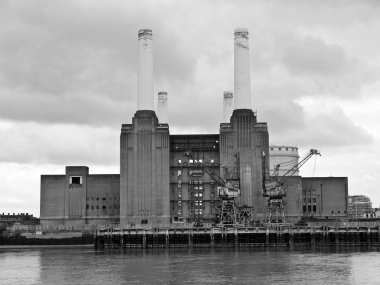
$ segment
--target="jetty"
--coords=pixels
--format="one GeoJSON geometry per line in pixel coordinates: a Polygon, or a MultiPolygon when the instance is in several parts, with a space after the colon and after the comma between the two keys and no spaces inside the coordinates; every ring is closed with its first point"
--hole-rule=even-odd
{"type": "Polygon", "coordinates": [[[94,239],[94,246],[96,249],[113,248],[193,248],[244,247],[308,247],[312,248],[321,247],[380,247],[380,226],[341,226],[337,227],[329,226],[298,226],[277,225],[279,226],[267,225],[269,226],[232,228],[224,227],[196,228],[126,228],[124,229],[111,227],[96,231],[94,239]]]}

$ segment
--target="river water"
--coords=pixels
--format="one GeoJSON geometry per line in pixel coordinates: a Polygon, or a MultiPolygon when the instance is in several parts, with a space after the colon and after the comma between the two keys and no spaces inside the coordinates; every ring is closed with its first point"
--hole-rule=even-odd
{"type": "Polygon", "coordinates": [[[91,248],[38,248],[34,249],[0,249],[0,284],[184,284],[337,284],[380,284],[380,252],[376,251],[357,250],[341,251],[321,251],[277,249],[193,249],[116,250],[95,251],[91,248]]]}

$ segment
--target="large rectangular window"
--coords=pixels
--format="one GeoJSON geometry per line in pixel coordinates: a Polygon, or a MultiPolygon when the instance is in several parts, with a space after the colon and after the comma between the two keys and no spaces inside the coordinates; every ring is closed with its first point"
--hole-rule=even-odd
{"type": "Polygon", "coordinates": [[[82,185],[82,176],[70,176],[70,182],[69,180],[70,185],[82,185]]]}

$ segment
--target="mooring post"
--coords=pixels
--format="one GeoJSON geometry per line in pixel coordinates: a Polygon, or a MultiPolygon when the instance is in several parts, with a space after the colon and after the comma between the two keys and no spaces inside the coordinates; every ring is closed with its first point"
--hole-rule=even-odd
{"type": "Polygon", "coordinates": [[[143,233],[143,245],[142,243],[144,249],[145,247],[146,249],[147,244],[146,243],[146,231],[144,228],[143,233]]]}
{"type": "Polygon", "coordinates": [[[98,241],[99,239],[98,234],[96,229],[94,236],[94,248],[97,249],[98,249],[98,241]]]}
{"type": "Polygon", "coordinates": [[[290,229],[289,230],[289,245],[291,250],[295,249],[294,248],[294,232],[292,228],[290,229]]]}
{"type": "Polygon", "coordinates": [[[123,240],[123,230],[121,229],[119,229],[119,248],[123,248],[124,241],[123,240]]]}
{"type": "Polygon", "coordinates": [[[366,236],[367,238],[367,246],[370,247],[371,247],[371,229],[368,225],[367,230],[366,236]]]}
{"type": "Polygon", "coordinates": [[[169,229],[167,229],[166,232],[166,246],[168,249],[169,245],[169,229]]]}
{"type": "Polygon", "coordinates": [[[269,229],[267,226],[266,231],[266,247],[269,247],[269,229]]]}
{"type": "Polygon", "coordinates": [[[210,232],[210,236],[211,248],[214,248],[214,228],[211,228],[210,232]]]}
{"type": "Polygon", "coordinates": [[[315,227],[313,227],[310,233],[310,244],[312,249],[315,249],[316,245],[315,236],[315,227]]]}
{"type": "Polygon", "coordinates": [[[339,247],[340,243],[339,236],[338,228],[336,226],[335,228],[335,243],[336,247],[339,247]]]}
{"type": "Polygon", "coordinates": [[[189,248],[192,248],[193,246],[193,233],[192,229],[189,229],[188,236],[188,244],[189,248]]]}
{"type": "Polygon", "coordinates": [[[239,245],[238,234],[238,230],[239,229],[235,228],[234,233],[234,245],[236,249],[239,245]]]}

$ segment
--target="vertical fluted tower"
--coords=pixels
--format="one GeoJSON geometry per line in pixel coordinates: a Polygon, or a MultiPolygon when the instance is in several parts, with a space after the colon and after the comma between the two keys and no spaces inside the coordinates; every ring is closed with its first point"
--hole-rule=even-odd
{"type": "Polygon", "coordinates": [[[251,108],[250,71],[248,32],[247,28],[237,28],[234,33],[234,92],[233,96],[234,104],[234,110],[228,121],[220,124],[220,164],[228,167],[229,170],[234,168],[236,161],[236,157],[239,157],[239,175],[241,195],[238,199],[240,204],[253,207],[254,215],[254,219],[258,221],[263,220],[266,212],[265,205],[266,201],[262,196],[262,152],[269,153],[269,139],[267,125],[257,121],[256,115],[251,108]]]}
{"type": "Polygon", "coordinates": [[[236,28],[234,34],[234,109],[251,109],[251,99],[250,76],[249,44],[248,30],[245,28],[236,28]]]}
{"type": "Polygon", "coordinates": [[[230,117],[231,117],[234,106],[233,93],[232,91],[225,91],[223,95],[223,123],[227,123],[230,122],[230,117]]]}
{"type": "Polygon", "coordinates": [[[168,120],[168,96],[167,92],[158,92],[158,114],[158,118],[160,123],[169,123],[168,120]]]}
{"type": "Polygon", "coordinates": [[[138,105],[138,109],[132,120],[132,124],[123,124],[121,129],[120,144],[120,224],[128,226],[141,224],[160,225],[166,225],[170,223],[169,154],[169,126],[166,124],[159,124],[159,121],[154,110],[153,81],[152,31],[149,29],[143,29],[138,32],[139,57],[138,84],[138,92],[137,97],[138,105]]]}
{"type": "Polygon", "coordinates": [[[137,101],[137,110],[154,110],[153,83],[153,47],[152,30],[148,29],[140,29],[138,32],[138,78],[137,101]]]}

